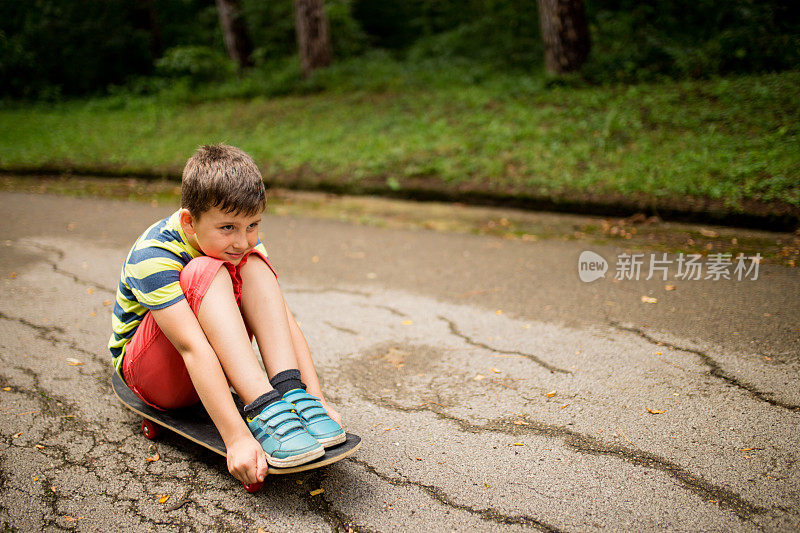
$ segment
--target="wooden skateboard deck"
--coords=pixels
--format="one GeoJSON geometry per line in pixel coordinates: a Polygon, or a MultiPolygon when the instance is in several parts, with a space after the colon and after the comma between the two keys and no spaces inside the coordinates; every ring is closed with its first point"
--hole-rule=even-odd
{"type": "MultiPolygon", "coordinates": [[[[136,396],[115,371],[112,380],[112,387],[116,396],[128,408],[144,418],[142,430],[146,437],[150,439],[156,438],[159,426],[166,428],[222,456],[226,456],[226,450],[222,439],[206,411],[201,404],[191,407],[167,411],[158,410],[148,405],[136,396]]],[[[268,466],[268,474],[287,474],[301,472],[318,468],[334,463],[354,453],[360,447],[361,439],[358,435],[347,433],[345,442],[326,449],[324,455],[315,460],[295,467],[281,468],[268,466]]],[[[241,413],[243,409],[242,401],[233,393],[234,400],[241,413]]]]}

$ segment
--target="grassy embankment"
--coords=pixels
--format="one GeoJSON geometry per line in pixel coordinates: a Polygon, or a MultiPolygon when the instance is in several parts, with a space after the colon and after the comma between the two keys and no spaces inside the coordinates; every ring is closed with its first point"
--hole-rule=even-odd
{"type": "Polygon", "coordinates": [[[541,83],[515,84],[513,78],[473,85],[374,91],[331,91],[299,96],[187,102],[173,96],[118,96],[53,104],[11,105],[0,109],[0,170],[178,176],[186,158],[198,144],[222,141],[238,145],[253,155],[272,184],[394,194],[430,192],[524,198],[531,205],[563,202],[577,209],[585,202],[661,210],[715,210],[728,213],[800,213],[800,72],[629,86],[544,88],[541,83]]]}

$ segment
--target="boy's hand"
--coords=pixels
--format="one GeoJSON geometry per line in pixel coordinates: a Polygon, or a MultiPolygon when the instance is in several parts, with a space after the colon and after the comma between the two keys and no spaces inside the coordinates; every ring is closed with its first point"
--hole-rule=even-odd
{"type": "Polygon", "coordinates": [[[343,428],[342,416],[331,406],[326,401],[322,400],[321,403],[326,410],[329,417],[336,422],[339,426],[343,428]]]}
{"type": "Polygon", "coordinates": [[[248,435],[233,442],[227,449],[227,464],[229,472],[237,479],[246,484],[250,484],[263,481],[267,474],[268,465],[266,459],[266,455],[257,440],[250,435],[248,435]]]}

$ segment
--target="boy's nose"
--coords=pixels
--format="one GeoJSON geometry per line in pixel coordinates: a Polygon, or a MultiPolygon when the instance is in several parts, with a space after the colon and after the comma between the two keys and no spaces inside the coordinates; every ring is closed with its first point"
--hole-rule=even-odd
{"type": "Polygon", "coordinates": [[[240,233],[242,234],[237,235],[236,242],[235,241],[236,247],[236,248],[240,250],[244,250],[248,248],[249,245],[247,237],[248,236],[244,233],[240,233]]]}

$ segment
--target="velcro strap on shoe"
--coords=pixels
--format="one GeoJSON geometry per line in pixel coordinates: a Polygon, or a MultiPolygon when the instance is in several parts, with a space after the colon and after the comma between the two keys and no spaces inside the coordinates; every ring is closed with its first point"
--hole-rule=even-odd
{"type": "Polygon", "coordinates": [[[301,431],[305,431],[303,426],[299,418],[283,423],[275,429],[275,435],[281,437],[285,436],[290,433],[300,430],[301,431]]]}
{"type": "Polygon", "coordinates": [[[302,414],[306,419],[310,419],[314,417],[321,416],[327,416],[327,412],[321,405],[316,405],[302,410],[302,414]]]}
{"type": "Polygon", "coordinates": [[[267,420],[267,419],[280,413],[287,413],[291,412],[295,410],[295,406],[288,402],[283,400],[279,400],[265,407],[263,411],[257,416],[263,420],[267,420]]]}
{"type": "Polygon", "coordinates": [[[281,412],[267,418],[262,418],[266,425],[274,428],[278,428],[282,424],[291,421],[299,421],[299,417],[295,413],[287,412],[281,412]]]}

